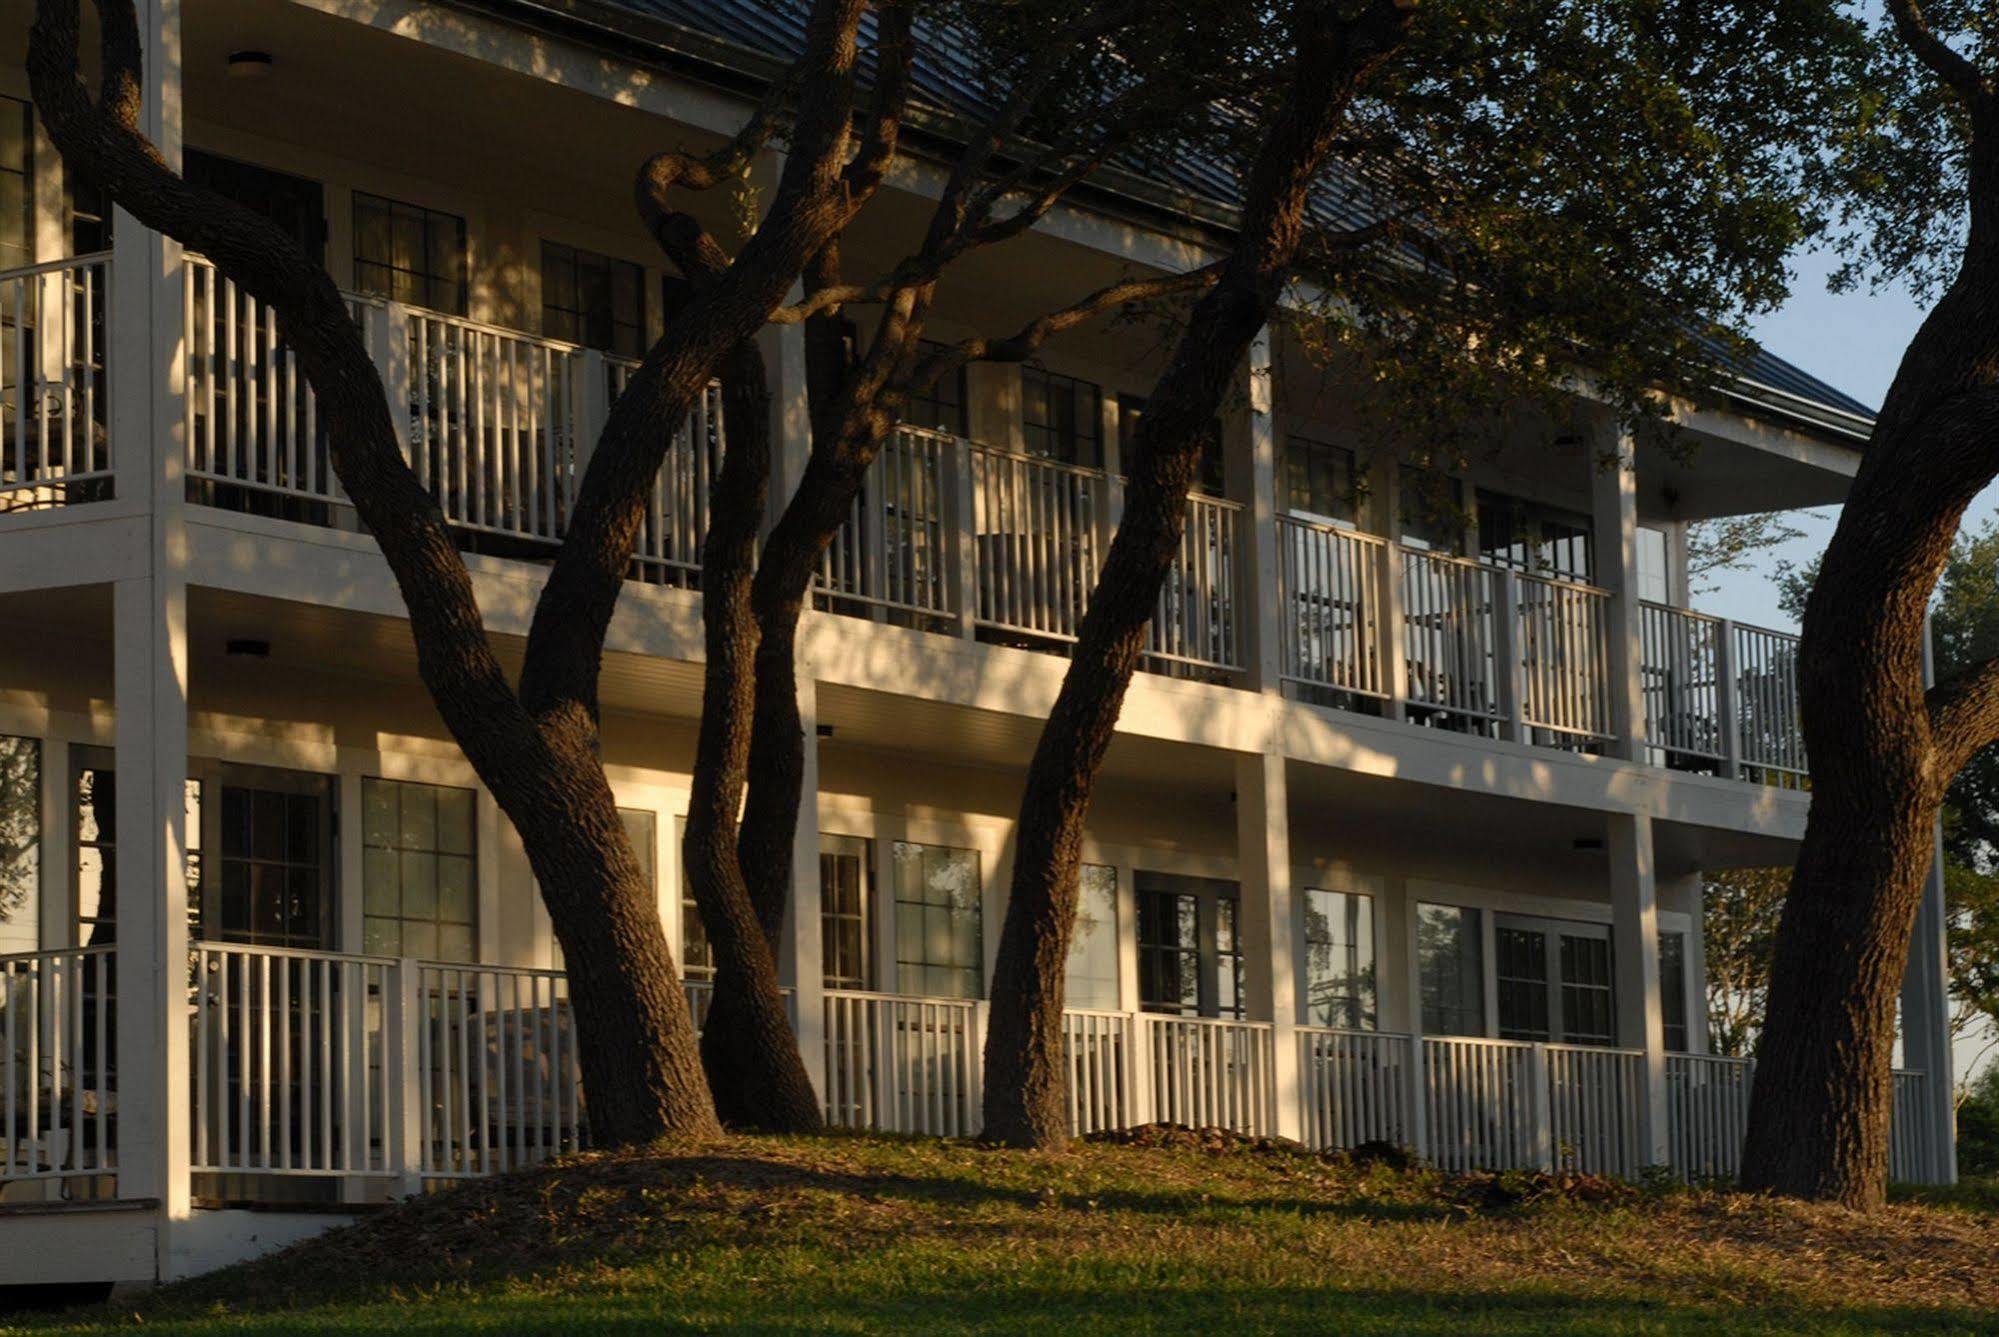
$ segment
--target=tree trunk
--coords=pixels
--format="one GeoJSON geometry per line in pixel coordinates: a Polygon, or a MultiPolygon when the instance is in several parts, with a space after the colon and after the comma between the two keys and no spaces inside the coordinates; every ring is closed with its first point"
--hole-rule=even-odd
{"type": "Polygon", "coordinates": [[[1091,799],[1163,582],[1179,551],[1200,452],[1245,352],[1268,319],[1302,238],[1306,200],[1356,88],[1403,39],[1409,7],[1391,3],[1368,6],[1351,21],[1330,12],[1300,24],[1288,99],[1272,121],[1246,181],[1244,220],[1218,281],[1198,303],[1139,424],[1124,514],[1085,614],[1065,678],[1028,770],[1017,828],[1013,880],[995,965],[985,1062],[984,1139],[1006,1145],[1060,1148],[1067,1140],[1062,1011],[1085,823],[1091,799]]]}

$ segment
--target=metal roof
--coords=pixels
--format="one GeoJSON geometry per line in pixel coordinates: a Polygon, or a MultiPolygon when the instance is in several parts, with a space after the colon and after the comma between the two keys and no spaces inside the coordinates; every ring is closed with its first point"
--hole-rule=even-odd
{"type": "MultiPolygon", "coordinates": [[[[808,0],[582,0],[582,5],[634,14],[727,45],[763,62],[788,63],[803,51],[808,0]]],[[[1744,368],[1734,397],[1830,429],[1845,437],[1864,437],[1871,428],[1874,409],[1766,349],[1759,349],[1744,368]]],[[[948,25],[919,24],[920,41],[912,70],[912,84],[921,99],[948,113],[975,114],[987,106],[964,34],[948,25]]],[[[1233,207],[1237,183],[1227,166],[1204,154],[1177,154],[1151,167],[1148,174],[1171,194],[1207,202],[1223,212],[1233,207]]],[[[1365,190],[1330,188],[1318,205],[1328,220],[1349,226],[1365,221],[1365,190]]],[[[493,7],[548,12],[558,8],[574,18],[578,0],[496,0],[493,7]]],[[[864,35],[872,29],[872,14],[864,23],[864,35]]]]}

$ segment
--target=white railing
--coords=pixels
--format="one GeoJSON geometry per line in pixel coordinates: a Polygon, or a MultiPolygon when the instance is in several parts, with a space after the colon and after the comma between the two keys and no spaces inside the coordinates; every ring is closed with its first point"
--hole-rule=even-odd
{"type": "MultiPolygon", "coordinates": [[[[722,464],[724,446],[720,386],[711,383],[690,412],[653,483],[634,560],[634,569],[639,579],[657,583],[685,585],[697,580],[709,519],[713,486],[722,464]]],[[[613,388],[621,394],[627,377],[617,376],[613,388]]]]}
{"type": "Polygon", "coordinates": [[[99,499],[108,494],[114,467],[108,433],[105,326],[110,283],[110,255],[97,254],[0,272],[0,512],[99,499]]]}
{"type": "Polygon", "coordinates": [[[1424,1039],[1429,1158],[1442,1168],[1454,1171],[1544,1168],[1553,1163],[1545,1058],[1536,1045],[1509,1041],[1435,1036],[1424,1039]]]}
{"type": "Polygon", "coordinates": [[[1139,1036],[1151,1078],[1152,1120],[1195,1127],[1218,1126],[1249,1134],[1267,1134],[1273,1131],[1272,1030],[1268,1023],[1139,1014],[1139,1036]]]}
{"type": "Polygon", "coordinates": [[[958,469],[962,468],[959,443],[950,435],[902,426],[884,443],[850,507],[848,519],[823,556],[817,579],[822,604],[844,611],[871,614],[877,610],[907,613],[934,619],[956,618],[958,611],[953,493],[958,469]]]}
{"type": "Polygon", "coordinates": [[[1577,739],[1602,740],[1611,735],[1607,636],[1611,597],[1607,590],[1525,573],[1510,576],[1517,619],[1514,648],[1519,675],[1521,721],[1530,727],[1577,739]]]}
{"type": "Polygon", "coordinates": [[[109,946],[36,952],[0,957],[0,1057],[4,1057],[4,1087],[0,1093],[0,1182],[103,1174],[116,1169],[115,950],[109,946]]]}
{"type": "Polygon", "coordinates": [[[1644,1056],[1643,1051],[1549,1044],[1545,1049],[1550,1094],[1549,1105],[1555,1165],[1563,1169],[1635,1179],[1649,1159],[1644,1144],[1644,1056]]]}
{"type": "Polygon", "coordinates": [[[1476,562],[1404,547],[1400,570],[1408,703],[1412,709],[1460,726],[1487,727],[1503,719],[1507,707],[1498,686],[1502,663],[1497,653],[1496,583],[1501,574],[1476,562]]]}
{"type": "Polygon", "coordinates": [[[1383,588],[1390,548],[1386,541],[1346,529],[1281,515],[1278,519],[1280,648],[1282,673],[1287,680],[1367,697],[1384,698],[1393,694],[1382,653],[1383,588]]]}
{"type": "Polygon", "coordinates": [[[389,1083],[389,1020],[396,1003],[397,965],[392,959],[202,942],[193,951],[191,1064],[192,1128],[191,1169],[201,1172],[277,1175],[349,1176],[390,1174],[394,1099],[389,1083]]]}
{"type": "Polygon", "coordinates": [[[1733,1180],[1739,1174],[1742,1145],[1746,1132],[1755,1065],[1752,1059],[1690,1054],[1670,1054],[1666,1062],[1670,1163],[1678,1175],[1690,1181],[1717,1179],[1733,1180]]]}
{"type": "Polygon", "coordinates": [[[1720,762],[1726,759],[1727,749],[1722,724],[1727,703],[1723,689],[1724,651],[1727,624],[1715,617],[1647,601],[1640,606],[1640,682],[1645,714],[1643,728],[1656,760],[1676,766],[1690,760],[1720,762]]]}
{"type": "Polygon", "coordinates": [[[1092,1010],[1070,1010],[1063,1014],[1063,1028],[1071,1135],[1079,1136],[1126,1127],[1136,1123],[1134,1066],[1137,1060],[1132,1016],[1126,1013],[1092,1010]]]}
{"type": "Polygon", "coordinates": [[[562,536],[578,476],[577,404],[581,351],[577,346],[416,308],[391,308],[392,322],[399,313],[406,328],[389,336],[407,339],[410,413],[407,453],[411,467],[454,526],[470,531],[553,542],[562,536]]]}
{"type": "Polygon", "coordinates": [[[1897,1069],[1893,1074],[1893,1092],[1890,1127],[1890,1178],[1897,1181],[1915,1183],[1935,1182],[1937,1176],[1935,1126],[1931,1106],[1932,1089],[1923,1072],[1897,1069]]]}
{"type": "Polygon", "coordinates": [[[577,1049],[565,978],[561,971],[426,963],[416,966],[414,1080],[421,1174],[441,1178],[502,1173],[581,1148],[587,1136],[577,1049]]]}
{"type": "Polygon", "coordinates": [[[828,1083],[824,1096],[827,1121],[837,1126],[953,1137],[973,1136],[979,1127],[985,1003],[971,1000],[925,999],[831,989],[826,993],[825,1062],[828,1083]]]}
{"type": "Polygon", "coordinates": [[[1240,670],[1243,641],[1239,620],[1243,601],[1238,594],[1241,504],[1196,493],[1189,496],[1180,548],[1161,588],[1156,610],[1147,630],[1146,655],[1158,664],[1186,669],[1240,670]]]}
{"type": "Polygon", "coordinates": [[[1808,772],[1797,697],[1798,636],[1736,624],[1732,651],[1741,763],[1750,778],[1773,784],[1795,785],[1802,782],[1808,772]]]}
{"type": "Polygon", "coordinates": [[[981,626],[1032,638],[1073,641],[1101,564],[1110,482],[1100,471],[973,445],[969,447],[972,513],[970,530],[977,575],[976,621],[981,626]]]}
{"type": "Polygon", "coordinates": [[[1422,1141],[1415,1111],[1421,1087],[1417,1079],[1417,1051],[1408,1035],[1300,1027],[1300,1083],[1303,1106],[1301,1132],[1306,1145],[1321,1150],[1349,1150],[1370,1142],[1415,1148],[1422,1141]]]}

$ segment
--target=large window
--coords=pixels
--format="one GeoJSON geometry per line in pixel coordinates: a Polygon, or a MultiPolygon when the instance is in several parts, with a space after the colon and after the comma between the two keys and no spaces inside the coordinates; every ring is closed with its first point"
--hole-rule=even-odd
{"type": "Polygon", "coordinates": [[[1481,490],[1477,495],[1479,556],[1487,565],[1583,582],[1592,579],[1593,559],[1590,517],[1503,494],[1481,490]]]}
{"type": "Polygon", "coordinates": [[[897,841],[892,848],[896,925],[898,991],[911,995],[963,998],[979,998],[983,991],[982,900],[978,851],[897,841]]]}
{"type": "Polygon", "coordinates": [[[1377,983],[1373,923],[1373,897],[1364,894],[1309,888],[1304,896],[1307,1020],[1314,1025],[1354,1029],[1372,1029],[1376,1024],[1377,983]]]}
{"type": "Polygon", "coordinates": [[[369,778],[363,779],[363,924],[365,949],[368,953],[470,962],[476,955],[475,793],[468,789],[369,778]]]}
{"type": "MultiPolygon", "coordinates": [[[[961,437],[969,435],[967,380],[964,368],[960,367],[929,386],[912,393],[904,403],[902,421],[909,426],[929,429],[961,437]]],[[[926,356],[944,346],[926,339],[920,343],[920,356],[926,356]]]]}
{"type": "Polygon", "coordinates": [[[872,925],[869,909],[873,893],[872,844],[867,839],[822,834],[820,859],[822,970],[826,988],[864,990],[872,987],[870,940],[872,925]]]}
{"type": "Polygon", "coordinates": [[[1659,936],[1660,991],[1664,1026],[1664,1045],[1669,1051],[1684,1052],[1690,1050],[1689,1005],[1686,942],[1687,934],[1680,932],[1662,932],[1659,936]]]}
{"type": "Polygon", "coordinates": [[[464,314],[468,308],[466,223],[454,215],[361,192],[353,193],[355,283],[361,292],[452,314],[464,314]]]}
{"type": "Polygon", "coordinates": [[[41,747],[37,739],[0,735],[0,953],[31,952],[39,947],[41,847],[41,747]]]}
{"type": "Polygon", "coordinates": [[[1184,1015],[1242,1017],[1246,990],[1240,932],[1238,891],[1234,883],[1146,872],[1138,875],[1136,890],[1138,906],[1138,951],[1140,1006],[1147,1011],[1184,1015]]]}
{"type": "Polygon", "coordinates": [[[1501,1038],[1608,1046],[1616,1041],[1616,1023],[1610,935],[1607,926],[1497,914],[1494,922],[1495,974],[1498,996],[1498,1028],[1501,1038]]]}
{"type": "Polygon", "coordinates": [[[1079,871],[1079,897],[1067,968],[1065,996],[1068,1007],[1113,1010],[1120,1006],[1117,898],[1119,886],[1115,867],[1085,863],[1079,871]]]}
{"type": "MultiPolygon", "coordinates": [[[[110,750],[80,747],[72,749],[71,799],[74,840],[75,902],[72,908],[77,944],[84,946],[109,944],[116,941],[117,866],[116,849],[116,778],[110,750]]],[[[185,870],[188,893],[190,939],[199,941],[206,937],[203,909],[203,784],[191,777],[184,788],[184,836],[187,847],[185,870]]]]}
{"type": "Polygon", "coordinates": [[[1484,1035],[1483,926],[1480,911],[1469,908],[1425,903],[1418,906],[1417,929],[1423,1032],[1440,1035],[1484,1035]]]}
{"type": "Polygon", "coordinates": [[[33,114],[29,102],[9,97],[0,97],[0,268],[16,268],[34,263],[33,228],[31,214],[33,171],[33,114]]]}
{"type": "Polygon", "coordinates": [[[1346,448],[1294,436],[1285,445],[1284,456],[1285,507],[1290,513],[1351,525],[1357,516],[1357,497],[1354,453],[1346,448]]]}
{"type": "Polygon", "coordinates": [[[645,350],[644,271],[638,264],[545,240],[541,247],[542,334],[626,357],[640,357],[645,350]]]}
{"type": "MultiPolygon", "coordinates": [[[[682,853],[680,857],[680,916],[682,936],[680,964],[683,978],[687,980],[711,980],[715,973],[714,952],[708,939],[682,853]]],[[[685,851],[685,817],[676,819],[674,850],[685,851]]]]}
{"type": "Polygon", "coordinates": [[[1449,554],[1460,554],[1464,545],[1465,514],[1461,487],[1457,479],[1431,470],[1404,464],[1399,471],[1399,539],[1406,546],[1449,554]]]}
{"type": "Polygon", "coordinates": [[[1030,366],[1022,370],[1024,446],[1030,455],[1097,469],[1102,465],[1102,421],[1100,388],[1095,384],[1030,366]]]}

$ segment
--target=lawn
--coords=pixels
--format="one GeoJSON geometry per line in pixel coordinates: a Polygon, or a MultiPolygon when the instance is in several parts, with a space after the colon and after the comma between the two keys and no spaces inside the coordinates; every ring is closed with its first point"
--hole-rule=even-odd
{"type": "Polygon", "coordinates": [[[1896,1206],[1876,1217],[1717,1193],[1648,1193],[1600,1180],[1445,1176],[1181,1134],[1046,1156],[877,1137],[737,1140],[587,1158],[426,1197],[273,1258],[161,1293],[132,1308],[41,1319],[35,1330],[201,1333],[984,1332],[1024,1333],[1229,1332],[1736,1333],[1999,1332],[1999,1214],[1990,1191],[1896,1206]]]}

